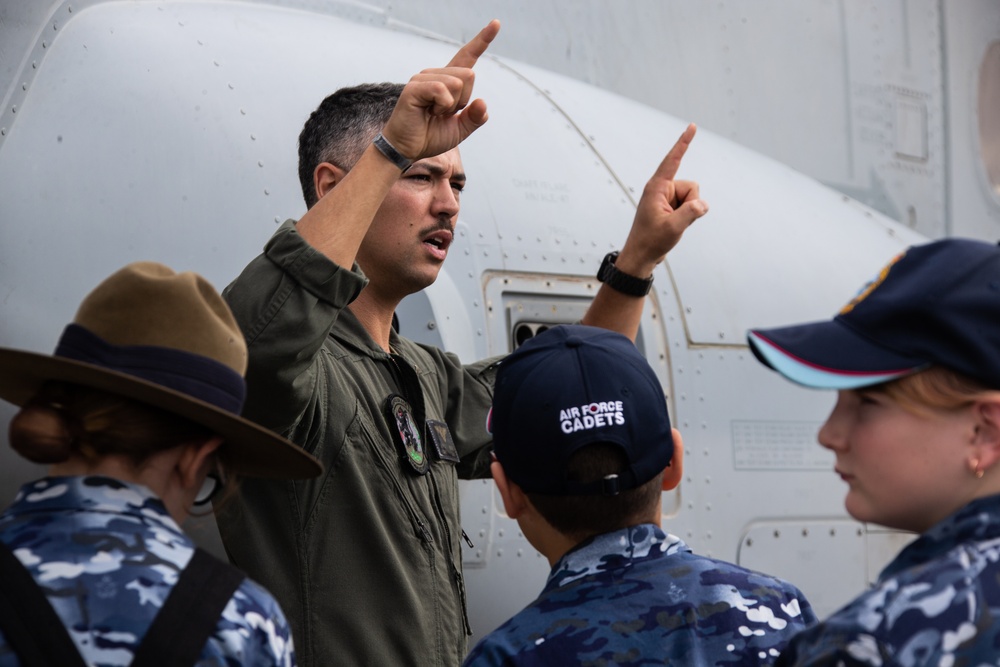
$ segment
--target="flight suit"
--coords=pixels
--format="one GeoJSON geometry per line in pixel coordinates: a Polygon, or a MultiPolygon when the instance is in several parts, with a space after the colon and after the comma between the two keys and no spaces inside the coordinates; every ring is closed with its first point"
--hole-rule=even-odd
{"type": "Polygon", "coordinates": [[[218,516],[221,535],[232,560],[275,594],[290,618],[301,665],[458,665],[466,653],[469,628],[462,571],[457,477],[486,476],[491,438],[486,429],[495,366],[489,360],[464,367],[455,356],[391,334],[391,354],[381,350],[347,307],[367,282],[360,270],[340,267],[310,246],[287,220],[224,294],[245,334],[249,348],[248,395],[244,416],[290,438],[323,462],[326,474],[311,481],[244,480],[238,498],[218,516]],[[395,410],[402,405],[410,428],[404,428],[395,410]],[[415,451],[409,429],[420,435],[421,452],[415,451]]]}

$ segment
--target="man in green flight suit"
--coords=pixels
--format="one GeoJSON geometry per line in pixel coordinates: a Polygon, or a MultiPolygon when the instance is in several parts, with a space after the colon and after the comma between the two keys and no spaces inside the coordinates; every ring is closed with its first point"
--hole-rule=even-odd
{"type": "MultiPolygon", "coordinates": [[[[457,53],[445,68],[423,70],[405,85],[367,84],[336,91],[311,115],[300,136],[300,178],[309,210],[298,222],[286,221],[225,293],[246,337],[250,355],[246,416],[294,441],[326,464],[325,476],[307,482],[244,482],[237,499],[218,516],[221,535],[232,560],[274,593],[291,620],[299,663],[306,665],[459,665],[466,653],[469,633],[461,559],[457,478],[488,477],[490,436],[485,429],[496,359],[463,366],[454,355],[404,339],[392,327],[394,311],[403,298],[434,283],[451,243],[466,178],[457,145],[488,120],[485,101],[472,98],[474,65],[500,30],[495,19],[457,53]]],[[[708,210],[695,183],[672,180],[695,130],[690,126],[647,185],[628,238],[583,321],[636,337],[645,295],[654,268],[690,224],[708,210]]]]}

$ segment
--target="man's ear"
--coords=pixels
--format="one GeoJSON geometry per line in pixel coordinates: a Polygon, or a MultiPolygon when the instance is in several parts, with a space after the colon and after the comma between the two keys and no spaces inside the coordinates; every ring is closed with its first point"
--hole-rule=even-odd
{"type": "Polygon", "coordinates": [[[180,478],[185,488],[191,488],[196,485],[200,485],[202,480],[202,474],[209,458],[223,443],[223,438],[219,436],[215,436],[202,440],[198,440],[187,443],[177,461],[176,468],[180,478]]]}
{"type": "Polygon", "coordinates": [[[507,477],[501,464],[497,461],[491,462],[491,472],[500,494],[503,501],[506,513],[511,519],[517,519],[524,511],[527,506],[527,499],[523,491],[512,481],[507,477]]]}
{"type": "Polygon", "coordinates": [[[986,471],[1000,463],[1000,392],[995,396],[991,395],[987,398],[978,401],[975,408],[976,412],[975,461],[970,464],[986,471]]]}
{"type": "Polygon", "coordinates": [[[683,471],[683,455],[684,451],[682,438],[680,433],[675,427],[672,432],[674,447],[673,456],[669,465],[664,469],[662,491],[671,491],[679,485],[682,479],[683,471]]]}
{"type": "Polygon", "coordinates": [[[324,162],[316,166],[314,173],[314,185],[317,201],[321,199],[341,181],[347,173],[344,170],[331,163],[324,162]]]}

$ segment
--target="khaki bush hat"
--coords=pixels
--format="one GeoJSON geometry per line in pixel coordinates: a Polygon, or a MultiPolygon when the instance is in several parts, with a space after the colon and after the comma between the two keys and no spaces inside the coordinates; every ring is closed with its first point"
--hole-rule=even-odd
{"type": "Polygon", "coordinates": [[[225,301],[206,279],[193,272],[175,273],[172,269],[152,261],[128,264],[105,280],[84,299],[73,322],[65,328],[53,356],[0,347],[0,398],[22,407],[49,381],[68,382],[114,393],[188,419],[224,437],[226,462],[233,472],[248,476],[279,478],[311,478],[323,473],[320,462],[290,441],[240,416],[246,392],[247,347],[241,331],[225,301]]]}

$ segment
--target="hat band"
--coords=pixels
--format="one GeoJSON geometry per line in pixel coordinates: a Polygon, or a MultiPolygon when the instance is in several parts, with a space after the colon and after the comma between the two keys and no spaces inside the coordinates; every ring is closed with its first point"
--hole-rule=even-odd
{"type": "Polygon", "coordinates": [[[80,325],[70,323],[65,329],[53,355],[85,363],[138,378],[187,395],[237,415],[241,412],[245,398],[246,389],[243,377],[228,366],[206,356],[175,349],[156,346],[119,346],[109,343],[80,325]]]}

